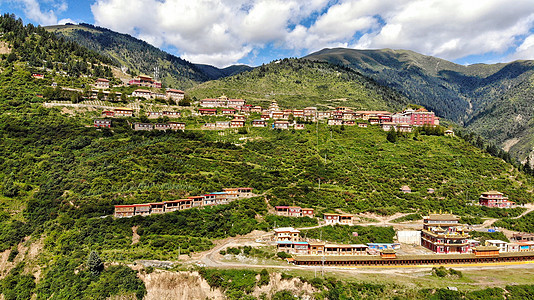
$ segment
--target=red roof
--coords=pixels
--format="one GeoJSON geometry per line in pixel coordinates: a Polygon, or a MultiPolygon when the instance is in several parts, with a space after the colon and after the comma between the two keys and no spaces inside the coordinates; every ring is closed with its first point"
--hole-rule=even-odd
{"type": "Polygon", "coordinates": [[[216,109],[199,109],[199,111],[216,111],[216,109]]]}
{"type": "Polygon", "coordinates": [[[95,81],[109,82],[109,80],[103,78],[99,78],[95,81]]]}
{"type": "Polygon", "coordinates": [[[185,91],[174,89],[168,89],[167,92],[172,92],[179,93],[183,94],[184,92],[185,91]]]}

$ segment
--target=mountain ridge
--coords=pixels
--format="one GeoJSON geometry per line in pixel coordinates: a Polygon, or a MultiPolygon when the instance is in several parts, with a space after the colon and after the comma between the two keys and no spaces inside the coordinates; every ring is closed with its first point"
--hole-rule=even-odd
{"type": "MultiPolygon", "coordinates": [[[[532,144],[534,139],[524,132],[530,130],[529,123],[533,116],[528,112],[522,116],[528,119],[522,123],[509,116],[518,107],[525,107],[529,101],[530,93],[523,94],[520,87],[528,87],[534,80],[534,60],[519,60],[508,63],[461,65],[442,59],[420,54],[414,51],[385,49],[375,50],[361,50],[341,48],[327,48],[302,57],[309,60],[327,62],[351,68],[375,80],[379,83],[397,90],[414,102],[435,111],[439,115],[450,119],[461,124],[503,148],[510,139],[520,138],[529,140],[519,144],[532,144]],[[502,132],[502,128],[514,129],[508,132],[502,132]],[[502,113],[498,115],[490,113],[497,110],[502,113]],[[499,118],[504,114],[509,118],[499,118]],[[515,95],[524,95],[519,99],[515,95]],[[500,132],[496,137],[495,132],[500,132]]],[[[511,147],[512,153],[522,161],[532,150],[519,147],[511,147]]]]}
{"type": "Polygon", "coordinates": [[[168,53],[146,42],[136,38],[128,34],[119,33],[106,28],[84,23],[75,24],[48,26],[44,28],[54,33],[59,36],[78,43],[92,50],[96,51],[109,57],[119,64],[128,68],[129,72],[133,75],[141,73],[149,75],[155,73],[155,67],[158,68],[159,77],[164,85],[185,89],[195,85],[199,83],[224,77],[248,70],[250,67],[243,65],[230,66],[225,68],[219,68],[212,66],[192,63],[177,56],[168,53]]]}
{"type": "Polygon", "coordinates": [[[214,81],[205,82],[185,91],[193,97],[202,98],[216,97],[224,94],[230,97],[243,98],[252,103],[259,104],[276,100],[283,107],[303,109],[308,106],[328,107],[347,106],[359,109],[402,109],[408,104],[408,100],[395,91],[381,85],[353,70],[326,63],[320,63],[299,59],[282,59],[239,74],[214,81]]]}

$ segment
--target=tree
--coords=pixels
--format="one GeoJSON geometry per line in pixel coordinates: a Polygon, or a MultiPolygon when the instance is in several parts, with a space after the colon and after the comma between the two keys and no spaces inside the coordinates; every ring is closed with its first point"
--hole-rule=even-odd
{"type": "Polygon", "coordinates": [[[104,100],[104,94],[102,90],[99,90],[97,94],[97,99],[100,100],[104,100]]]}
{"type": "Polygon", "coordinates": [[[17,196],[19,191],[17,185],[15,185],[13,180],[12,178],[13,174],[12,174],[4,180],[3,187],[3,192],[4,196],[9,197],[13,197],[17,196]]]}
{"type": "Polygon", "coordinates": [[[530,160],[530,156],[527,156],[527,159],[524,165],[524,171],[527,175],[528,174],[532,175],[533,172],[530,160]]]}
{"type": "Polygon", "coordinates": [[[247,134],[248,132],[246,128],[247,127],[241,127],[239,128],[238,129],[238,134],[247,134]]]}
{"type": "Polygon", "coordinates": [[[391,128],[388,132],[387,136],[387,140],[392,143],[396,143],[397,139],[397,133],[393,127],[391,127],[391,128]]]}
{"type": "Polygon", "coordinates": [[[270,277],[268,271],[266,269],[262,269],[262,271],[260,273],[260,278],[258,282],[258,286],[268,285],[270,281],[270,277]]]}
{"type": "Polygon", "coordinates": [[[110,92],[108,97],[109,99],[107,100],[111,101],[115,101],[116,99],[116,93],[112,91],[113,92],[110,92]]]}
{"type": "Polygon", "coordinates": [[[191,104],[191,97],[190,99],[189,95],[185,95],[183,99],[180,101],[178,103],[179,106],[190,106],[191,104]]]}
{"type": "Polygon", "coordinates": [[[87,262],[88,268],[92,275],[97,276],[101,273],[104,268],[104,265],[97,252],[95,251],[91,251],[88,257],[87,262]]]}

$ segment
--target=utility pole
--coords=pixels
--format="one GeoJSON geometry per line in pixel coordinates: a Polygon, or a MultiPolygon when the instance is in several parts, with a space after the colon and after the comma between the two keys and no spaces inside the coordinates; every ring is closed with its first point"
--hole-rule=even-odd
{"type": "Polygon", "coordinates": [[[324,253],[323,251],[323,255],[321,259],[322,263],[321,274],[322,272],[322,276],[324,279],[324,268],[325,258],[324,253]]]}
{"type": "Polygon", "coordinates": [[[318,132],[318,122],[319,124],[318,120],[316,123],[316,128],[317,142],[317,151],[319,151],[319,150],[318,143],[319,145],[318,140],[319,139],[318,132]]]}

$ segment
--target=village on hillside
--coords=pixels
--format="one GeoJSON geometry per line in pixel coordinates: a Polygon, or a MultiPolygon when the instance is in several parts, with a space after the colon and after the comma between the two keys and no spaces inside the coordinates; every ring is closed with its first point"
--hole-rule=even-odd
{"type": "MultiPolygon", "coordinates": [[[[111,106],[101,109],[99,118],[94,118],[92,126],[96,128],[112,128],[115,118],[126,118],[135,131],[222,130],[238,130],[252,127],[279,130],[302,130],[314,123],[322,122],[328,126],[356,126],[360,128],[376,126],[387,132],[409,133],[416,127],[439,128],[440,120],[434,113],[422,107],[408,108],[398,112],[391,112],[383,110],[357,110],[346,107],[337,107],[322,111],[315,107],[283,109],[275,99],[266,107],[250,104],[244,99],[232,99],[223,95],[217,98],[208,98],[188,103],[186,107],[178,105],[186,98],[182,90],[166,89],[163,94],[161,83],[148,76],[139,76],[129,81],[126,85],[137,87],[127,96],[110,91],[110,80],[100,78],[95,81],[88,100],[114,101],[126,98],[134,101],[122,107],[111,106]],[[144,110],[140,109],[145,101],[165,98],[166,105],[146,105],[144,110]],[[200,126],[189,128],[187,122],[179,120],[184,118],[195,119],[200,126]],[[130,121],[130,118],[137,118],[145,121],[130,121]],[[169,105],[174,102],[177,106],[169,105]]],[[[490,258],[502,261],[526,260],[524,253],[534,252],[534,235],[526,233],[513,233],[512,242],[499,240],[472,238],[469,232],[473,230],[495,230],[486,228],[482,229],[460,223],[460,218],[451,214],[429,213],[422,221],[422,227],[418,230],[397,230],[394,243],[341,244],[328,242],[328,235],[319,240],[302,236],[300,230],[292,227],[273,228],[273,236],[264,243],[275,247],[277,253],[288,254],[287,261],[299,265],[418,264],[429,260],[462,262],[477,261],[490,258]]],[[[227,204],[237,199],[253,197],[252,187],[226,188],[221,191],[174,200],[159,202],[115,205],[114,217],[119,218],[160,214],[227,204]]],[[[316,208],[277,205],[271,209],[277,216],[318,219],[319,227],[339,225],[352,226],[359,224],[355,215],[341,212],[326,212],[316,213],[316,208]]],[[[498,191],[489,191],[481,194],[477,205],[503,209],[515,207],[515,203],[498,191]]],[[[411,194],[410,186],[401,186],[398,191],[411,194]]],[[[440,129],[444,135],[455,136],[452,130],[440,129]]],[[[44,103],[49,106],[59,106],[66,103],[44,103]]],[[[433,193],[434,189],[430,186],[426,192],[433,193]]]]}
{"type": "MultiPolygon", "coordinates": [[[[378,125],[385,131],[395,130],[395,131],[411,133],[414,126],[439,126],[439,118],[435,116],[434,112],[430,112],[423,108],[415,109],[407,109],[401,112],[393,113],[386,111],[356,111],[342,106],[330,111],[321,111],[314,107],[307,107],[303,109],[281,109],[275,99],[268,108],[246,104],[246,100],[240,99],[230,99],[224,95],[215,99],[203,99],[198,102],[191,116],[212,116],[227,117],[228,121],[217,121],[213,123],[204,123],[201,129],[213,129],[218,130],[244,127],[248,124],[253,127],[269,127],[273,129],[293,129],[298,130],[305,129],[305,124],[326,120],[326,125],[337,126],[356,126],[365,128],[369,125],[378,125]],[[249,116],[258,117],[246,122],[249,116]]],[[[168,124],[134,123],[134,130],[174,130],[185,130],[185,122],[168,122],[168,124]]],[[[132,117],[136,115],[134,109],[119,107],[111,111],[107,110],[102,112],[102,117],[132,117]]],[[[180,117],[180,113],[171,111],[147,111],[148,118],[154,118],[163,117],[176,118],[180,117]]],[[[111,120],[96,119],[94,127],[111,127],[111,120]],[[99,125],[105,122],[105,126],[99,125]]],[[[453,135],[452,130],[448,130],[444,134],[453,135]]]]}
{"type": "MultiPolygon", "coordinates": [[[[513,233],[510,237],[511,242],[495,239],[482,239],[470,236],[470,231],[497,232],[494,228],[475,228],[474,226],[460,223],[460,218],[451,213],[438,213],[430,213],[422,219],[422,228],[418,230],[410,229],[396,230],[394,243],[341,244],[328,242],[329,238],[326,234],[322,240],[302,236],[300,230],[292,227],[283,227],[273,228],[272,237],[262,242],[268,245],[275,246],[276,252],[288,254],[287,261],[299,265],[314,265],[325,262],[329,265],[377,264],[394,259],[395,264],[422,264],[432,259],[447,261],[454,260],[458,263],[463,262],[473,262],[482,258],[498,258],[504,261],[513,261],[525,259],[521,253],[531,253],[534,249],[534,233],[513,233]],[[447,256],[461,254],[466,256],[447,256]]],[[[200,209],[211,206],[227,204],[238,199],[256,197],[249,186],[239,188],[224,188],[222,192],[214,192],[182,199],[160,202],[123,205],[115,205],[114,217],[119,218],[167,213],[195,208],[200,209]]],[[[322,213],[320,217],[316,216],[314,208],[304,208],[297,206],[275,206],[273,213],[278,216],[300,218],[319,218],[319,227],[339,225],[352,226],[358,225],[357,215],[342,213],[322,213]]],[[[487,207],[510,208],[515,207],[515,203],[499,191],[488,191],[480,195],[478,205],[487,207]]],[[[404,192],[408,192],[405,185],[399,189],[404,192]]],[[[353,235],[358,237],[358,232],[354,231],[353,235]]]]}
{"type": "MultiPolygon", "coordinates": [[[[320,110],[316,107],[307,107],[300,109],[282,109],[274,99],[268,107],[249,104],[243,99],[231,99],[223,95],[217,98],[208,98],[189,103],[187,107],[173,106],[168,103],[180,104],[185,98],[185,92],[181,90],[168,88],[162,93],[162,83],[149,76],[136,76],[121,86],[139,87],[126,96],[119,92],[110,91],[112,87],[108,79],[100,78],[96,79],[88,95],[83,98],[90,103],[107,101],[112,103],[127,99],[134,102],[125,107],[111,107],[101,110],[101,117],[93,120],[93,126],[99,128],[113,128],[112,118],[139,117],[144,116],[148,119],[158,119],[162,118],[175,119],[180,118],[185,110],[192,117],[225,117],[226,119],[210,122],[205,122],[200,129],[213,130],[236,129],[249,126],[258,128],[265,127],[284,130],[291,129],[300,130],[305,129],[306,124],[323,121],[330,126],[356,126],[364,128],[370,125],[380,126],[384,131],[412,132],[414,126],[438,126],[440,122],[439,118],[432,112],[420,107],[416,109],[408,108],[400,112],[355,110],[345,107],[339,107],[329,110],[320,110]],[[151,106],[142,113],[139,108],[146,100],[159,100],[168,105],[151,106]]],[[[133,129],[146,131],[155,130],[186,130],[186,122],[168,121],[164,123],[135,122],[131,125],[133,129]]],[[[43,104],[48,107],[55,106],[70,105],[66,102],[53,102],[43,104]]],[[[82,93],[81,89],[59,87],[63,90],[82,93]]],[[[35,79],[42,79],[44,75],[40,74],[32,74],[35,79]]],[[[454,135],[452,130],[446,130],[445,135],[454,135]]],[[[58,88],[54,81],[51,87],[58,88]]]]}

